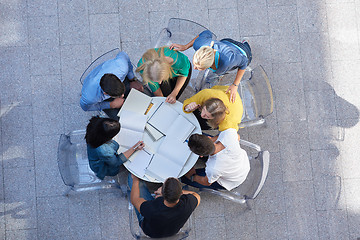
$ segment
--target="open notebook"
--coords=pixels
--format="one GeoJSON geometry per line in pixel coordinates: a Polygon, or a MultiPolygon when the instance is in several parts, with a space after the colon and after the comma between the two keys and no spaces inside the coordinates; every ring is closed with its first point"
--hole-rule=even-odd
{"type": "Polygon", "coordinates": [[[152,98],[141,92],[133,88],[132,88],[129,93],[123,105],[120,109],[118,115],[120,117],[123,111],[128,110],[141,114],[145,114],[145,113],[151,102],[152,98]]]}
{"type": "Polygon", "coordinates": [[[164,182],[166,178],[171,177],[178,177],[182,169],[189,157],[191,153],[190,149],[188,148],[187,143],[181,142],[177,139],[165,137],[158,150],[156,154],[152,158],[151,162],[145,171],[145,174],[158,180],[164,182]]]}
{"type": "Polygon", "coordinates": [[[129,148],[135,145],[138,141],[142,140],[147,117],[146,115],[126,110],[123,110],[120,116],[120,126],[121,124],[120,132],[115,136],[115,140],[121,145],[129,148]]]}

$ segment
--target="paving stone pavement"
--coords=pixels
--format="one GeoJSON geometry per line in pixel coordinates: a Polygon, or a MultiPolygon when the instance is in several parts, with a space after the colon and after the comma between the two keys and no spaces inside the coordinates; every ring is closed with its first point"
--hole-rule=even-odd
{"type": "Polygon", "coordinates": [[[262,64],[270,77],[274,92],[275,110],[264,126],[242,129],[238,132],[243,138],[255,142],[271,152],[271,159],[269,175],[262,192],[251,204],[253,209],[248,211],[228,201],[209,195],[203,195],[201,204],[195,212],[195,220],[190,239],[300,239],[344,239],[353,240],[360,237],[360,181],[359,146],[360,126],[359,122],[360,92],[360,0],[355,0],[148,0],[0,0],[0,68],[1,72],[0,115],[1,162],[0,181],[0,239],[12,240],[17,239],[131,239],[128,223],[127,202],[117,191],[94,192],[63,197],[65,188],[58,173],[56,158],[59,134],[73,130],[84,128],[91,114],[83,112],[79,106],[81,85],[79,78],[90,62],[106,51],[118,47],[127,52],[134,63],[145,50],[151,47],[157,35],[171,17],[180,17],[196,21],[213,30],[219,37],[249,38],[253,51],[253,65],[262,64]]]}

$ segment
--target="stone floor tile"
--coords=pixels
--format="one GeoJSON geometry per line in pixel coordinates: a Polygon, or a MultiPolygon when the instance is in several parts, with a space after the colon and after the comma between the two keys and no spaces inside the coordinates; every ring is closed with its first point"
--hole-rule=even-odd
{"type": "Polygon", "coordinates": [[[208,4],[206,0],[200,0],[196,1],[188,0],[183,0],[179,5],[179,14],[180,18],[187,19],[195,22],[209,29],[209,18],[207,4],[208,4]],[[188,7],[191,6],[191,8],[188,7]]]}
{"type": "MultiPolygon", "coordinates": [[[[112,13],[118,13],[119,11],[119,2],[116,0],[110,0],[102,1],[101,4],[97,4],[99,3],[95,0],[92,0],[88,1],[88,8],[89,14],[93,14],[112,13]]],[[[121,3],[121,8],[122,6],[122,1],[121,3]]]]}
{"type": "Polygon", "coordinates": [[[60,74],[60,50],[58,45],[52,44],[43,44],[45,45],[37,46],[31,46],[30,49],[30,71],[32,75],[43,75],[56,74],[60,74]]]}
{"type": "MultiPolygon", "coordinates": [[[[253,57],[250,67],[251,66],[263,65],[264,69],[268,74],[269,68],[265,68],[265,66],[271,66],[271,62],[269,65],[269,61],[271,58],[271,50],[269,46],[270,44],[270,39],[268,35],[264,35],[266,36],[253,36],[249,37],[250,45],[253,57]]],[[[240,32],[241,38],[243,36],[240,28],[240,32]]]]}
{"type": "Polygon", "coordinates": [[[176,10],[158,11],[150,11],[149,13],[150,31],[150,35],[151,47],[155,46],[155,44],[162,29],[168,26],[168,22],[170,18],[174,18],[179,17],[179,12],[176,8],[176,10]]]}
{"type": "Polygon", "coordinates": [[[9,240],[17,240],[22,239],[33,240],[37,240],[37,230],[35,229],[24,229],[22,230],[16,230],[6,231],[6,239],[9,240]]]}
{"type": "Polygon", "coordinates": [[[100,226],[96,225],[94,226],[72,226],[70,227],[70,231],[71,237],[67,239],[76,240],[82,239],[95,240],[102,239],[101,236],[101,230],[100,226]]]}
{"type": "Polygon", "coordinates": [[[301,67],[302,63],[298,62],[294,63],[293,62],[289,63],[272,63],[274,79],[272,82],[273,91],[277,93],[289,93],[301,91],[304,89],[304,81],[302,75],[301,67]],[[294,73],[298,73],[295,75],[294,77],[294,73]]]}
{"type": "Polygon", "coordinates": [[[208,2],[208,7],[210,10],[215,9],[231,8],[235,8],[236,10],[237,5],[237,1],[235,0],[226,0],[222,1],[210,0],[208,2]]]}
{"type": "Polygon", "coordinates": [[[62,181],[57,162],[57,146],[59,141],[60,135],[50,135],[46,136],[38,136],[34,138],[35,160],[36,188],[36,195],[39,197],[45,197],[59,195],[63,194],[67,188],[62,181]]]}
{"type": "Polygon", "coordinates": [[[95,191],[90,192],[86,192],[74,193],[74,195],[69,198],[69,210],[70,222],[71,226],[95,226],[100,224],[100,213],[99,196],[99,192],[95,191]]]}
{"type": "Polygon", "coordinates": [[[90,21],[90,36],[97,36],[91,38],[91,52],[93,56],[99,56],[115,48],[120,47],[120,35],[119,18],[119,14],[97,14],[95,15],[90,15],[89,19],[90,21]]]}
{"type": "Polygon", "coordinates": [[[257,215],[256,219],[258,227],[257,230],[257,239],[262,240],[260,239],[267,240],[287,239],[286,217],[285,213],[276,214],[278,213],[274,214],[267,214],[257,215]]]}
{"type": "Polygon", "coordinates": [[[270,35],[270,45],[272,56],[272,62],[281,62],[279,63],[288,62],[296,62],[300,61],[301,57],[300,53],[299,36],[296,32],[292,34],[282,35],[270,35]]]}
{"type": "Polygon", "coordinates": [[[265,0],[260,0],[256,1],[248,0],[238,0],[238,9],[240,10],[243,6],[258,5],[265,7],[267,6],[267,2],[269,1],[265,0]]]}
{"type": "Polygon", "coordinates": [[[317,215],[319,230],[319,239],[326,240],[345,240],[349,239],[348,230],[347,223],[348,225],[347,214],[345,210],[331,210],[329,211],[317,211],[317,215]]]}
{"type": "Polygon", "coordinates": [[[313,209],[315,208],[315,202],[313,188],[313,181],[303,181],[297,182],[285,183],[285,198],[287,222],[288,238],[295,239],[318,239],[318,231],[316,213],[313,209]]]}
{"type": "Polygon", "coordinates": [[[64,132],[62,133],[68,133],[75,130],[86,129],[87,124],[88,124],[91,117],[99,114],[98,113],[97,111],[90,111],[86,112],[81,109],[80,105],[76,104],[70,104],[68,105],[63,105],[63,111],[65,116],[68,116],[65,118],[64,125],[64,132]]]}
{"type": "Polygon", "coordinates": [[[336,145],[337,141],[341,141],[341,134],[342,130],[343,129],[339,128],[338,123],[336,119],[320,119],[322,118],[314,120],[309,120],[308,125],[309,133],[310,149],[312,150],[329,149],[336,148],[337,144],[336,145]]]}
{"type": "Polygon", "coordinates": [[[59,24],[60,38],[60,45],[79,44],[90,44],[90,32],[88,13],[88,8],[86,0],[66,0],[58,3],[59,24]]]}
{"type": "Polygon", "coordinates": [[[33,107],[38,108],[45,108],[50,105],[51,106],[55,106],[62,102],[61,75],[38,75],[34,76],[31,76],[32,94],[32,99],[33,107]]]}
{"type": "Polygon", "coordinates": [[[238,11],[240,26],[240,35],[241,37],[245,36],[249,36],[268,35],[269,33],[269,28],[268,9],[261,5],[244,5],[246,6],[241,6],[238,11]]]}
{"type": "Polygon", "coordinates": [[[285,145],[290,143],[293,144],[299,143],[308,142],[308,123],[304,121],[297,122],[295,121],[293,122],[280,122],[278,123],[279,131],[279,137],[280,145],[285,145]]]}
{"type": "Polygon", "coordinates": [[[9,110],[1,119],[2,128],[2,156],[3,164],[4,168],[19,167],[30,166],[34,166],[33,141],[33,124],[32,111],[31,107],[14,107],[9,110]]]}
{"type": "Polygon", "coordinates": [[[256,226],[256,217],[254,211],[246,211],[241,214],[237,215],[235,215],[231,214],[230,216],[226,216],[225,218],[226,238],[227,239],[257,239],[256,226]]]}
{"type": "Polygon", "coordinates": [[[59,44],[58,19],[57,14],[52,16],[29,17],[28,21],[29,33],[29,44],[32,45],[37,46],[35,45],[52,44],[57,45],[59,44]]]}
{"type": "Polygon", "coordinates": [[[224,216],[225,211],[224,206],[224,202],[223,198],[219,197],[220,196],[213,195],[207,192],[200,192],[201,200],[201,204],[196,208],[195,213],[195,218],[205,218],[203,217],[210,218],[215,217],[224,216]],[[213,209],[210,212],[209,209],[213,209]]]}
{"type": "Polygon", "coordinates": [[[360,77],[360,73],[356,70],[359,68],[360,64],[360,60],[344,60],[340,61],[332,61],[331,63],[333,78],[333,82],[330,84],[335,88],[333,89],[337,90],[341,87],[347,86],[351,86],[354,84],[353,80],[355,79],[359,79],[360,77]]]}
{"type": "Polygon", "coordinates": [[[225,228],[229,226],[225,223],[225,218],[223,217],[203,217],[205,218],[195,219],[195,229],[196,239],[202,240],[209,239],[217,239],[221,240],[223,239],[227,239],[227,233],[229,232],[225,228]]]}
{"type": "MultiPolygon", "coordinates": [[[[91,64],[90,45],[69,45],[67,46],[61,46],[61,66],[62,78],[61,82],[62,86],[62,98],[64,104],[79,104],[81,90],[82,86],[80,82],[80,78],[90,64],[91,64]]],[[[93,56],[94,60],[95,59],[100,56],[93,56]]]]}
{"type": "Polygon", "coordinates": [[[336,108],[337,118],[341,120],[344,119],[358,119],[360,114],[359,115],[360,101],[358,97],[358,93],[360,89],[360,85],[358,84],[353,84],[348,86],[344,86],[340,88],[336,91],[335,102],[336,100],[336,108]]]}
{"type": "Polygon", "coordinates": [[[57,15],[57,9],[58,5],[57,4],[57,0],[28,0],[27,3],[27,11],[29,16],[50,16],[57,15]]]}
{"type": "Polygon", "coordinates": [[[292,5],[296,5],[297,1],[295,0],[285,1],[287,0],[270,0],[270,1],[268,0],[267,2],[268,6],[274,7],[277,6],[283,6],[292,5]]]}
{"type": "Polygon", "coordinates": [[[309,121],[312,121],[326,118],[329,119],[336,119],[335,91],[331,90],[320,90],[318,91],[307,91],[306,90],[305,95],[307,110],[307,114],[309,121]]]}
{"type": "Polygon", "coordinates": [[[280,93],[275,96],[276,98],[276,103],[275,105],[278,122],[291,122],[289,121],[301,122],[306,121],[307,117],[304,92],[300,91],[296,91],[298,92],[291,93],[290,95],[286,93],[280,93]]]}
{"type": "Polygon", "coordinates": [[[360,198],[360,194],[359,193],[358,188],[360,181],[360,179],[344,179],[345,190],[345,194],[347,206],[348,214],[356,212],[354,211],[359,211],[360,207],[358,203],[360,198]]]}
{"type": "Polygon", "coordinates": [[[144,41],[140,42],[134,41],[130,41],[132,42],[122,42],[122,51],[126,52],[129,56],[134,68],[134,74],[137,66],[137,64],[138,62],[142,56],[146,51],[154,46],[150,44],[150,41],[144,41]]]}
{"type": "MultiPolygon", "coordinates": [[[[126,1],[121,3],[119,18],[120,20],[120,27],[121,41],[124,42],[124,41],[129,42],[134,41],[140,44],[150,40],[150,35],[149,12],[147,7],[150,1],[137,0],[129,2],[126,1]],[[133,9],[134,3],[139,7],[133,9]],[[140,18],[133,18],[133,16],[143,16],[140,18]]],[[[157,29],[156,32],[160,32],[160,29],[157,29]]]]}
{"type": "Polygon", "coordinates": [[[333,60],[355,60],[359,59],[359,41],[358,37],[356,20],[355,5],[354,3],[337,3],[335,4],[327,4],[327,15],[328,21],[329,35],[331,50],[331,56],[333,60]]]}
{"type": "Polygon", "coordinates": [[[181,1],[175,0],[151,0],[147,3],[150,4],[146,7],[152,12],[161,11],[166,11],[171,10],[169,11],[174,11],[178,9],[179,4],[182,4],[181,1]]]}
{"type": "Polygon", "coordinates": [[[298,17],[299,31],[301,33],[319,32],[323,32],[328,30],[327,25],[327,13],[325,5],[320,2],[321,3],[314,2],[314,4],[300,5],[297,6],[298,17]]]}
{"type": "Polygon", "coordinates": [[[5,225],[5,206],[3,198],[1,201],[0,199],[0,239],[5,239],[6,234],[5,225]]]}
{"type": "Polygon", "coordinates": [[[220,40],[224,38],[231,38],[236,40],[240,40],[239,21],[238,15],[236,9],[229,6],[229,8],[223,9],[210,9],[209,12],[209,29],[211,29],[211,31],[215,32],[218,38],[218,40],[220,40]],[[219,25],[219,22],[225,22],[228,24],[224,25],[219,25]]]}
{"type": "Polygon", "coordinates": [[[37,136],[55,134],[60,134],[64,132],[63,118],[64,118],[63,112],[61,107],[61,103],[60,103],[50,106],[49,105],[44,107],[34,107],[33,109],[34,135],[37,136]]]}
{"type": "Polygon", "coordinates": [[[51,197],[37,197],[37,205],[38,221],[37,225],[38,233],[38,239],[61,239],[66,237],[70,235],[70,229],[69,206],[69,198],[64,196],[55,196],[51,197]]]}
{"type": "Polygon", "coordinates": [[[348,210],[348,217],[349,239],[357,239],[360,235],[360,231],[359,227],[360,221],[360,217],[357,210],[357,212],[355,212],[348,210]]]}
{"type": "Polygon", "coordinates": [[[296,33],[297,34],[299,32],[297,20],[297,13],[296,6],[278,6],[276,7],[269,7],[269,13],[268,18],[269,16],[269,21],[270,35],[275,36],[282,36],[296,33]]]}
{"type": "Polygon", "coordinates": [[[27,5],[26,0],[13,1],[9,0],[3,0],[0,8],[2,23],[0,26],[0,30],[2,34],[0,36],[0,46],[4,47],[7,46],[28,46],[28,36],[27,15],[27,11],[26,7],[27,5]]]}

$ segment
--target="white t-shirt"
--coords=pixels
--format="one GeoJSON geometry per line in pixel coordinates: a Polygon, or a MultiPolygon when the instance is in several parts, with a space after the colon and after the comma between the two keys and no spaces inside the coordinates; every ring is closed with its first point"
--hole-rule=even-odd
{"type": "Polygon", "coordinates": [[[220,133],[216,142],[220,142],[224,145],[225,149],[209,157],[206,163],[205,173],[208,178],[209,183],[217,182],[229,191],[238,186],[244,182],[250,170],[250,165],[248,156],[245,150],[243,150],[240,146],[238,139],[237,130],[230,128],[225,130],[220,133]]]}

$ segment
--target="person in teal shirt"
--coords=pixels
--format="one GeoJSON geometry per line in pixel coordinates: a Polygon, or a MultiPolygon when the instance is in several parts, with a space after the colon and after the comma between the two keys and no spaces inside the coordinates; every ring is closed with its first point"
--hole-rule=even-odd
{"type": "Polygon", "coordinates": [[[155,96],[162,96],[166,97],[166,102],[173,104],[180,96],[188,84],[191,77],[191,64],[187,56],[180,52],[172,50],[167,47],[161,47],[147,50],[139,61],[137,67],[136,71],[141,73],[143,79],[148,85],[155,96]]]}
{"type": "Polygon", "coordinates": [[[140,150],[144,147],[144,143],[141,141],[137,142],[133,147],[122,153],[118,154],[117,151],[119,149],[119,145],[116,141],[111,139],[119,133],[120,129],[120,124],[118,121],[108,118],[100,118],[99,115],[91,118],[87,127],[85,137],[87,145],[87,151],[89,163],[90,168],[96,175],[99,179],[103,180],[107,176],[114,176],[118,174],[121,166],[136,150],[140,150]]]}

